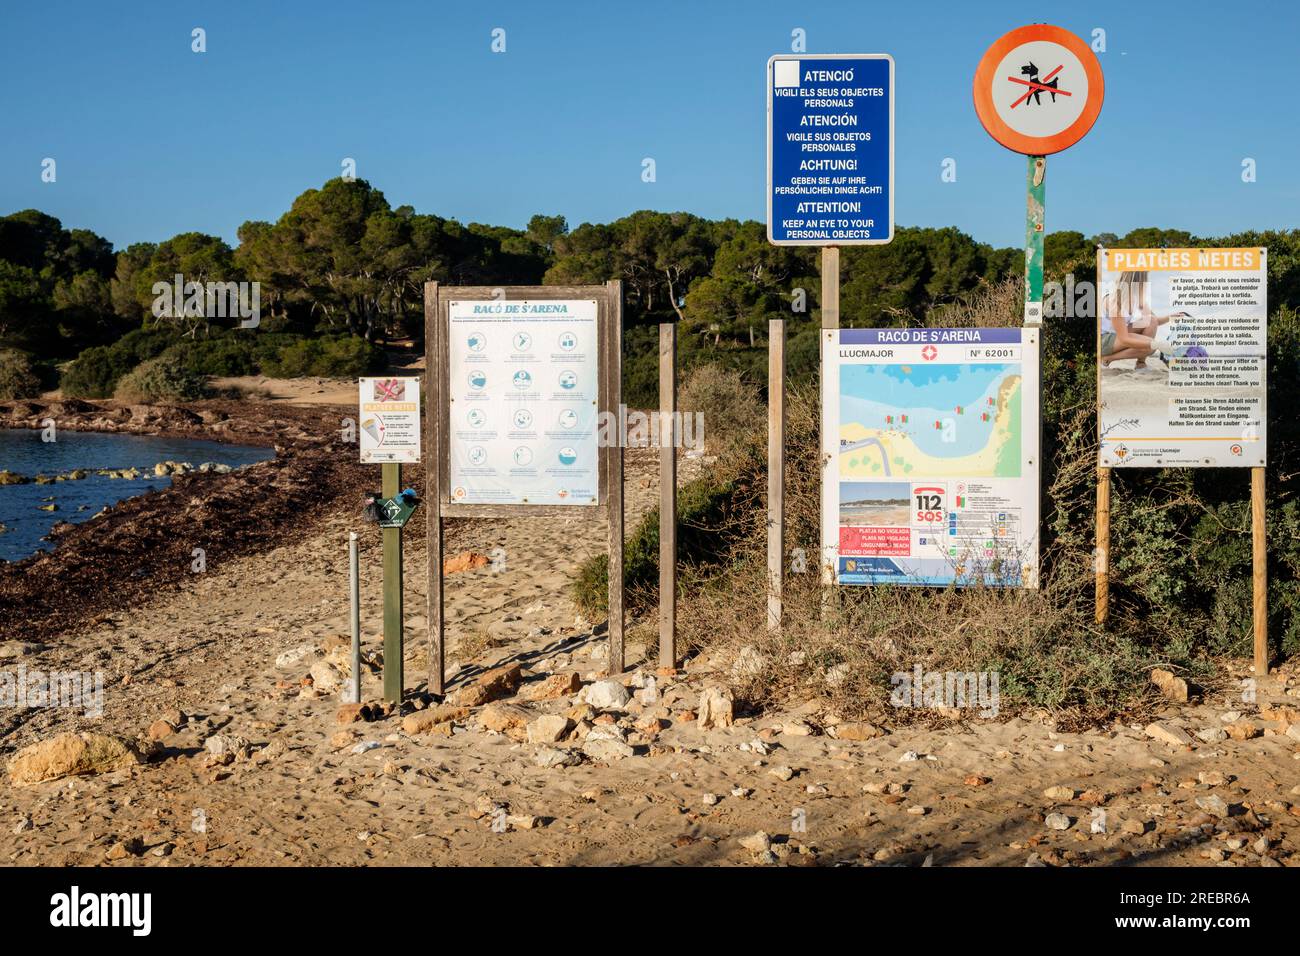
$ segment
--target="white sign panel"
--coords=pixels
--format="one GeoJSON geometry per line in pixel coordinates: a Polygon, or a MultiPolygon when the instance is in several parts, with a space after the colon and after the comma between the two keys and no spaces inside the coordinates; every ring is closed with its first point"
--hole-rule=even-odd
{"type": "Polygon", "coordinates": [[[597,300],[453,300],[449,304],[449,497],[453,504],[594,505],[599,501],[598,441],[599,357],[597,300]]]}
{"type": "Polygon", "coordinates": [[[421,459],[421,422],[419,398],[419,379],[412,377],[394,378],[363,378],[359,380],[359,399],[360,421],[359,438],[361,463],[418,463],[421,459]]]}
{"type": "Polygon", "coordinates": [[[1039,330],[1015,328],[976,329],[826,329],[822,337],[823,557],[838,584],[1037,586],[1039,537],[1039,330]]]}
{"type": "Polygon", "coordinates": [[[1204,249],[1111,249],[1098,252],[1098,397],[1100,464],[1109,467],[1265,466],[1266,462],[1267,288],[1266,250],[1261,248],[1208,248],[1204,249]]]}

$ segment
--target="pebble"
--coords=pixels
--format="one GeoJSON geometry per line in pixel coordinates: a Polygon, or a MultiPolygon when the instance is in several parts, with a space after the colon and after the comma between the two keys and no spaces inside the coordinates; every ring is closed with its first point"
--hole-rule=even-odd
{"type": "Polygon", "coordinates": [[[1228,805],[1222,798],[1214,794],[1198,797],[1194,801],[1198,808],[1214,816],[1221,817],[1227,817],[1229,810],[1228,805]]]}
{"type": "Polygon", "coordinates": [[[204,742],[204,748],[208,753],[220,756],[229,754],[237,756],[246,755],[250,745],[248,740],[237,735],[229,734],[216,734],[207,738],[204,742]]]}
{"type": "Polygon", "coordinates": [[[788,766],[777,766],[772,768],[768,771],[769,775],[773,776],[783,781],[788,781],[794,777],[794,770],[788,766]]]}
{"type": "Polygon", "coordinates": [[[631,697],[629,691],[618,680],[602,680],[589,685],[582,695],[582,701],[599,710],[607,710],[620,709],[627,704],[631,697]]]}
{"type": "Polygon", "coordinates": [[[1192,738],[1182,729],[1166,723],[1154,722],[1147,725],[1145,729],[1147,736],[1172,746],[1186,746],[1191,744],[1192,738]]]}
{"type": "Polygon", "coordinates": [[[1062,813],[1051,813],[1046,816],[1045,823],[1048,829],[1063,831],[1069,829],[1073,822],[1070,817],[1062,813]]]}
{"type": "Polygon", "coordinates": [[[733,725],[734,715],[734,702],[729,692],[717,687],[707,687],[701,692],[696,711],[698,724],[701,729],[727,727],[733,725]]]}
{"type": "Polygon", "coordinates": [[[535,753],[533,759],[535,765],[545,768],[563,767],[574,766],[581,762],[581,755],[575,751],[569,751],[552,747],[540,747],[535,753]]]}
{"type": "Polygon", "coordinates": [[[583,753],[594,760],[615,760],[633,756],[635,752],[633,747],[618,739],[611,737],[594,737],[589,735],[582,748],[583,753]]]}
{"type": "Polygon", "coordinates": [[[527,724],[526,731],[528,742],[535,744],[548,744],[557,742],[563,739],[573,725],[572,721],[564,715],[551,715],[547,714],[539,717],[527,724]]]}

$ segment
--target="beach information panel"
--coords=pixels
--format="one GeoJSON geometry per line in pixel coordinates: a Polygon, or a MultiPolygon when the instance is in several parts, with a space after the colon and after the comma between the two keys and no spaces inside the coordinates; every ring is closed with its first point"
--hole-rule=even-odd
{"type": "Polygon", "coordinates": [[[516,301],[502,300],[451,300],[448,313],[449,467],[449,498],[455,504],[583,506],[597,504],[600,496],[597,433],[599,388],[598,305],[595,299],[516,301]]]}
{"type": "Polygon", "coordinates": [[[1098,251],[1098,398],[1100,465],[1107,467],[1265,466],[1266,462],[1267,288],[1266,249],[1254,247],[1189,249],[1104,249],[1098,251]]]}
{"type": "Polygon", "coordinates": [[[823,554],[838,584],[1037,586],[1039,497],[1039,331],[1019,328],[905,329],[825,329],[822,342],[824,483],[822,526],[823,554]]]}

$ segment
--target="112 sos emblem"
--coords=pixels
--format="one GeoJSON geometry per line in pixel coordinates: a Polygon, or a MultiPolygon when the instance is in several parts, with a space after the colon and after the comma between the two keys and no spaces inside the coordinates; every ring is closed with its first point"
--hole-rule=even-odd
{"type": "Polygon", "coordinates": [[[913,487],[914,521],[917,525],[924,526],[941,524],[947,520],[947,510],[945,504],[946,489],[942,487],[913,487]]]}

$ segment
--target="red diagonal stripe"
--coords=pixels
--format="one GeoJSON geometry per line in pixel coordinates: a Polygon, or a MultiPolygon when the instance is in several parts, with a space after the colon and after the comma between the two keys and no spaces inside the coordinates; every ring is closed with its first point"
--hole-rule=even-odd
{"type": "Polygon", "coordinates": [[[1025,85],[1031,88],[1011,105],[1012,110],[1025,101],[1037,90],[1057,93],[1067,96],[1071,96],[1071,92],[1042,85],[1050,80],[1063,69],[1063,63],[1046,75],[1040,83],[1036,83],[1015,77],[1006,77],[1009,81],[1025,85]]]}

